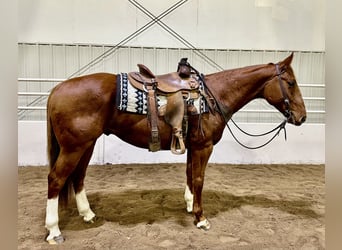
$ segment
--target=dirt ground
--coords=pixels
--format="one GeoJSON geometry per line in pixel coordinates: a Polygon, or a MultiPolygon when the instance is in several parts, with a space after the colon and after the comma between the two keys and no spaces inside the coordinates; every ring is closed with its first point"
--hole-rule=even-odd
{"type": "Polygon", "coordinates": [[[208,232],[195,228],[193,215],[187,213],[183,197],[185,184],[185,164],[164,164],[142,165],[130,165],[89,166],[85,183],[90,204],[97,217],[95,224],[85,224],[78,214],[75,202],[71,203],[67,210],[60,210],[60,228],[66,240],[61,246],[51,246],[44,242],[46,231],[44,227],[48,167],[18,167],[18,249],[102,249],[258,249],[325,249],[325,182],[323,165],[226,165],[208,164],[203,194],[204,213],[211,223],[212,227],[208,232]]]}

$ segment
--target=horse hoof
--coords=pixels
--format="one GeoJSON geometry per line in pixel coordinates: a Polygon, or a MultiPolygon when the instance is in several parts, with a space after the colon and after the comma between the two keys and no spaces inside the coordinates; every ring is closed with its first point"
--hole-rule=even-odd
{"type": "Polygon", "coordinates": [[[57,236],[56,236],[49,240],[46,241],[51,245],[55,245],[62,244],[65,240],[63,236],[61,235],[57,236]]]}
{"type": "Polygon", "coordinates": [[[206,219],[202,221],[201,221],[196,224],[197,228],[207,231],[209,230],[211,226],[208,220],[206,219]]]}
{"type": "Polygon", "coordinates": [[[84,220],[87,224],[91,224],[95,223],[95,222],[97,219],[97,217],[95,216],[89,220],[84,220]]]}

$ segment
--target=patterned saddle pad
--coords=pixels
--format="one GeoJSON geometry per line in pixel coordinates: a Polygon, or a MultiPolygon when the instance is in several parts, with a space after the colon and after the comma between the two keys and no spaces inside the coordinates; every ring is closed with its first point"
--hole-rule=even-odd
{"type": "MultiPolygon", "coordinates": [[[[133,87],[130,82],[128,78],[127,73],[122,73],[117,75],[117,88],[116,105],[119,110],[133,113],[142,114],[147,114],[147,100],[145,92],[142,91],[133,87]]],[[[190,99],[187,104],[191,105],[195,108],[196,112],[192,112],[192,114],[206,113],[209,110],[205,100],[201,95],[199,99],[190,99]]],[[[167,102],[166,97],[161,95],[157,95],[157,100],[158,108],[166,104],[167,102]]]]}

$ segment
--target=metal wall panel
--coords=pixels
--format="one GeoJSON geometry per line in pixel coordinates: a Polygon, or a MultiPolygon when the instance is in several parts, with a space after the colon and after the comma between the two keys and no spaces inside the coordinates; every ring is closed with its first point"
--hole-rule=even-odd
{"type": "MultiPolygon", "coordinates": [[[[21,43],[19,47],[18,82],[18,118],[24,120],[45,120],[46,96],[28,95],[26,93],[37,92],[45,93],[50,91],[60,80],[81,74],[87,74],[97,72],[108,72],[117,73],[137,70],[136,63],[143,63],[152,69],[154,73],[159,74],[175,71],[180,58],[187,57],[189,61],[196,69],[205,74],[218,71],[222,68],[227,69],[272,62],[279,62],[291,53],[287,51],[234,50],[203,49],[196,51],[188,49],[133,47],[123,47],[117,48],[103,45],[41,44],[27,44],[21,43]],[[203,59],[204,54],[218,65],[212,64],[203,59]]],[[[325,103],[325,84],[324,79],[325,75],[324,60],[325,52],[300,52],[295,52],[294,60],[292,65],[302,92],[308,111],[308,123],[324,123],[325,103]]],[[[264,123],[281,121],[283,116],[263,100],[254,100],[233,116],[236,122],[257,122],[264,123]]]]}

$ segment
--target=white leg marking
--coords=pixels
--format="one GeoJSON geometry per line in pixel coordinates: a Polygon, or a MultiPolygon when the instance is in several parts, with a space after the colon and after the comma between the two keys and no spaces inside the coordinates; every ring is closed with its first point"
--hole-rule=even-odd
{"type": "Polygon", "coordinates": [[[193,208],[193,195],[190,190],[187,184],[186,186],[184,196],[185,201],[187,206],[187,212],[192,212],[193,208]]]}
{"type": "Polygon", "coordinates": [[[198,226],[196,227],[204,230],[209,230],[211,226],[208,220],[206,218],[205,220],[198,222],[196,226],[198,226]]]}
{"type": "Polygon", "coordinates": [[[85,189],[81,189],[83,190],[81,191],[75,195],[77,206],[78,210],[80,215],[83,216],[84,221],[89,222],[95,217],[95,213],[90,209],[90,206],[87,198],[86,195],[85,189]]]}
{"type": "Polygon", "coordinates": [[[61,233],[58,226],[58,219],[59,221],[58,212],[58,195],[56,198],[50,199],[47,200],[46,214],[45,227],[48,229],[49,233],[48,237],[45,239],[48,241],[53,240],[55,236],[56,237],[57,237],[61,235],[61,233]]]}

